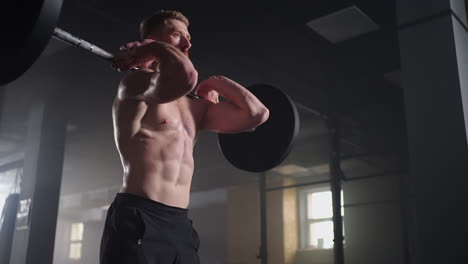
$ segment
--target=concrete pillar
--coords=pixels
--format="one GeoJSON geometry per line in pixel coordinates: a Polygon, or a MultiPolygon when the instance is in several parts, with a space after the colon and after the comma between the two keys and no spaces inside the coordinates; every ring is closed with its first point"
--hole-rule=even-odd
{"type": "Polygon", "coordinates": [[[62,172],[66,129],[66,118],[62,100],[58,94],[54,94],[35,104],[31,107],[28,131],[27,145],[24,163],[24,173],[21,182],[20,205],[16,222],[10,264],[35,264],[40,263],[51,264],[53,260],[53,254],[62,172]]]}
{"type": "Polygon", "coordinates": [[[463,263],[468,259],[468,244],[465,239],[468,234],[468,225],[465,217],[466,213],[468,177],[468,147],[467,142],[468,120],[468,39],[466,11],[466,2],[462,0],[397,0],[397,16],[399,27],[399,37],[402,77],[405,101],[410,163],[410,176],[409,180],[410,190],[409,205],[411,213],[409,229],[411,263],[423,264],[434,263],[463,263]]]}

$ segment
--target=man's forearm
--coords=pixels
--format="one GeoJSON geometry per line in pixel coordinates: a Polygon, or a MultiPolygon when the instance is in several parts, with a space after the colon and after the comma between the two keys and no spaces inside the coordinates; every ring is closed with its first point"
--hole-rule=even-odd
{"type": "Polygon", "coordinates": [[[213,85],[217,88],[214,89],[222,96],[227,99],[229,103],[247,112],[252,116],[256,116],[263,115],[268,112],[268,109],[261,103],[259,99],[244,87],[241,85],[225,77],[221,76],[210,77],[214,79],[213,85]]]}
{"type": "Polygon", "coordinates": [[[142,53],[152,60],[156,60],[159,64],[158,68],[159,72],[155,75],[157,79],[153,80],[151,85],[145,94],[148,99],[160,103],[169,102],[187,94],[195,87],[198,78],[198,74],[189,58],[175,47],[166,43],[156,41],[141,47],[143,48],[142,53]]]}

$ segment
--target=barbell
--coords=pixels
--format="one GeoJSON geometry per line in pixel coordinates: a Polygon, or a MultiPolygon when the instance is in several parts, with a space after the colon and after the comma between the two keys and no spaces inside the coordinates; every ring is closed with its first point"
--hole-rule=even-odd
{"type": "MultiPolygon", "coordinates": [[[[243,170],[253,172],[263,172],[271,169],[283,162],[290,152],[295,138],[299,130],[299,118],[296,106],[290,97],[277,88],[267,84],[256,84],[247,87],[269,110],[270,114],[269,119],[253,131],[235,134],[218,134],[218,142],[221,152],[232,165],[243,170]]],[[[113,62],[114,55],[61,29],[56,27],[58,20],[63,0],[28,0],[27,5],[21,1],[15,3],[18,15],[14,20],[23,22],[14,26],[16,30],[12,34],[12,42],[2,42],[2,50],[7,51],[7,55],[11,56],[0,64],[0,85],[2,86],[14,81],[27,71],[38,58],[45,48],[51,36],[66,43],[86,51],[109,62],[113,62]],[[24,6],[28,7],[25,11],[24,6]]],[[[192,94],[191,97],[197,99],[196,95],[192,94]]]]}

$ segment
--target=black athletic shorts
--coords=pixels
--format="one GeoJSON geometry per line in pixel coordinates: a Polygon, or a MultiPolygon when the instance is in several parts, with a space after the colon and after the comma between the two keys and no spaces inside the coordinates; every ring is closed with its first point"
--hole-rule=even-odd
{"type": "Polygon", "coordinates": [[[192,222],[188,217],[188,210],[186,209],[168,206],[158,202],[135,195],[124,193],[118,193],[115,198],[108,211],[101,242],[100,255],[100,264],[171,264],[175,263],[180,264],[200,264],[198,252],[200,242],[198,234],[192,226],[192,222]]]}

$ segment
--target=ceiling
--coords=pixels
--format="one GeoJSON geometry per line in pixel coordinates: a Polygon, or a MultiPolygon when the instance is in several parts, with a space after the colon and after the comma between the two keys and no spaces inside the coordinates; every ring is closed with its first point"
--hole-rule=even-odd
{"type": "MultiPolygon", "coordinates": [[[[285,163],[293,163],[307,168],[326,165],[329,153],[327,129],[324,119],[318,116],[336,112],[340,117],[343,137],[340,141],[343,153],[351,160],[353,154],[366,153],[376,158],[390,154],[405,156],[404,111],[401,89],[398,84],[399,56],[395,27],[395,10],[393,1],[329,1],[290,1],[275,5],[270,1],[158,1],[140,0],[131,2],[120,0],[66,0],[63,5],[58,27],[114,53],[122,43],[138,40],[138,21],[160,8],[181,10],[191,21],[189,29],[193,38],[191,57],[201,80],[213,75],[225,75],[246,86],[257,83],[267,83],[278,87],[291,96],[298,106],[301,122],[300,134],[291,155],[285,163]],[[355,4],[379,25],[379,30],[338,44],[332,44],[306,26],[306,22],[355,4]],[[389,72],[398,77],[389,81],[389,72]]],[[[111,106],[121,74],[112,70],[108,63],[52,38],[42,56],[21,78],[3,88],[3,110],[1,119],[0,156],[1,164],[9,162],[23,152],[30,108],[34,101],[51,89],[64,90],[69,120],[62,186],[62,193],[69,194],[121,184],[122,172],[118,154],[114,146],[111,115],[111,106]]],[[[198,191],[224,187],[256,180],[255,175],[238,170],[225,161],[218,149],[215,133],[201,134],[194,152],[196,165],[192,190],[198,191]]]]}

